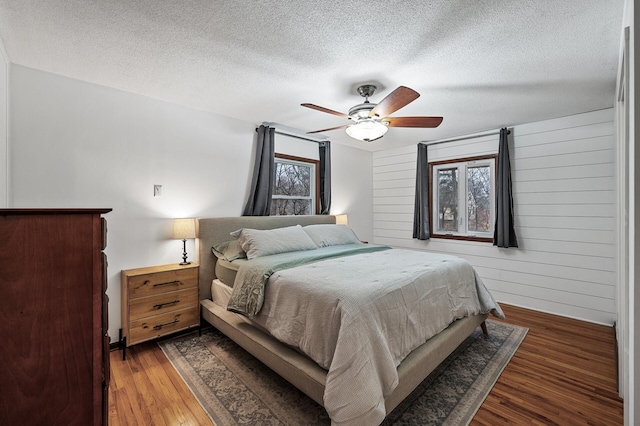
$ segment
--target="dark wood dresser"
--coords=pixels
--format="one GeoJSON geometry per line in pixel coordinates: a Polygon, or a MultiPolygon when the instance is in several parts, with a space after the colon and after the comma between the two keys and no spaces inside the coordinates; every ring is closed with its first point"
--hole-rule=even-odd
{"type": "Polygon", "coordinates": [[[108,417],[109,353],[107,279],[107,261],[103,251],[106,245],[106,221],[102,216],[112,209],[0,209],[0,425],[36,424],[57,425],[106,425],[108,417]]]}

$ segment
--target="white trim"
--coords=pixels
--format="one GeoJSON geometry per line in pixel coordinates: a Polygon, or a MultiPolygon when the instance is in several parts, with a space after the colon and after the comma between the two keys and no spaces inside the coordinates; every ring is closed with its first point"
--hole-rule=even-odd
{"type": "Polygon", "coordinates": [[[2,64],[5,68],[5,81],[0,83],[5,85],[6,103],[5,117],[6,123],[4,131],[0,136],[0,149],[4,156],[3,172],[0,178],[0,208],[5,207],[3,208],[9,207],[10,183],[10,164],[9,159],[10,153],[9,140],[10,130],[9,132],[10,124],[10,60],[5,48],[3,41],[0,38],[0,56],[2,59],[2,64]]]}
{"type": "Polygon", "coordinates": [[[628,329],[629,319],[627,306],[629,282],[628,258],[629,254],[629,186],[628,182],[629,174],[629,134],[628,130],[629,122],[629,69],[628,65],[629,55],[628,47],[629,41],[629,27],[623,29],[622,49],[619,64],[619,73],[617,81],[616,118],[616,130],[618,151],[617,156],[617,212],[616,229],[618,238],[616,247],[617,265],[617,303],[618,315],[616,333],[618,348],[618,387],[619,395],[624,398],[629,385],[628,380],[629,342],[628,329]]]}

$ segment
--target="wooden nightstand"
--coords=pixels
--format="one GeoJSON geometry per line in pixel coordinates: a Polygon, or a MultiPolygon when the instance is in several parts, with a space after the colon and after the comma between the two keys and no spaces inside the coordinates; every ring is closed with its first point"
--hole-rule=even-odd
{"type": "Polygon", "coordinates": [[[163,336],[200,325],[198,274],[199,264],[192,263],[188,265],[174,264],[140,268],[127,270],[122,270],[121,288],[122,300],[122,330],[120,344],[123,351],[123,360],[126,356],[126,348],[132,345],[163,336]]]}

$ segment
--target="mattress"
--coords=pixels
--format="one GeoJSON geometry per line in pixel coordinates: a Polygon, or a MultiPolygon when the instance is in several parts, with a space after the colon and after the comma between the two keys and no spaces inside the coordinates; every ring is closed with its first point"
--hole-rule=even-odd
{"type": "Polygon", "coordinates": [[[222,259],[218,259],[215,266],[215,273],[217,278],[223,283],[230,287],[233,287],[236,275],[240,267],[247,259],[237,259],[232,262],[222,259]]]}
{"type": "Polygon", "coordinates": [[[232,288],[224,283],[219,279],[217,278],[212,281],[211,291],[212,295],[212,300],[218,305],[226,309],[228,302],[232,292],[232,288]]]}

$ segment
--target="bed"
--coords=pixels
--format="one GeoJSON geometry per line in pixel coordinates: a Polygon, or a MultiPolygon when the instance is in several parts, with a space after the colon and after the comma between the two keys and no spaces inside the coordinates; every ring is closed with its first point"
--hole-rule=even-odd
{"type": "MultiPolygon", "coordinates": [[[[352,403],[349,396],[364,393],[351,389],[340,390],[340,386],[349,386],[337,381],[336,377],[344,382],[350,371],[338,373],[332,371],[331,358],[324,364],[321,358],[313,360],[298,347],[280,336],[281,340],[276,339],[272,334],[278,335],[278,329],[272,333],[266,331],[272,310],[269,291],[290,274],[304,268],[314,268],[308,265],[273,272],[271,280],[274,284],[266,287],[265,293],[253,297],[252,302],[246,304],[251,312],[244,310],[244,299],[241,308],[234,309],[234,304],[226,301],[222,306],[212,300],[212,287],[214,294],[218,291],[214,281],[220,284],[216,271],[221,275],[224,269],[217,265],[218,259],[212,252],[211,248],[231,239],[229,233],[244,228],[255,230],[277,230],[298,225],[305,227],[310,225],[335,224],[335,216],[317,216],[277,217],[246,217],[202,218],[198,220],[198,255],[200,267],[199,278],[202,318],[211,324],[319,404],[325,407],[332,419],[332,424],[377,424],[406,397],[452,352],[480,325],[486,333],[484,323],[489,311],[498,316],[503,315],[497,303],[489,309],[457,319],[426,341],[413,347],[407,355],[401,354],[401,360],[379,393],[380,403],[369,411],[358,407],[358,401],[352,403]],[[350,403],[356,408],[349,410],[350,403]],[[233,311],[244,311],[242,315],[233,311]]],[[[351,262],[356,259],[370,257],[368,262],[377,261],[378,251],[388,256],[399,251],[394,249],[386,252],[374,245],[354,244],[354,249],[364,252],[339,262],[351,262]]],[[[330,259],[312,265],[337,265],[330,259]]],[[[482,295],[494,303],[491,295],[482,295]]],[[[286,302],[289,293],[285,292],[283,297],[286,302]]],[[[372,387],[364,382],[361,386],[372,387]]],[[[323,250],[309,250],[315,253],[323,250]]]]}

